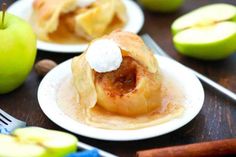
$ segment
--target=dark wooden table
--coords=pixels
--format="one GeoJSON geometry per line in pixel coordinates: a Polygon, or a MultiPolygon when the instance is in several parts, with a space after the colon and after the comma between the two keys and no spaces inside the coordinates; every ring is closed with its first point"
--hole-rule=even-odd
{"type": "MultiPolygon", "coordinates": [[[[158,137],[145,140],[124,142],[118,142],[104,141],[87,138],[82,136],[78,136],[79,140],[89,144],[111,152],[120,156],[134,156],[136,151],[151,148],[178,145],[204,141],[208,141],[236,137],[236,103],[204,84],[203,84],[205,92],[205,100],[203,108],[196,118],[185,126],[171,133],[158,137]]],[[[207,4],[219,2],[226,2],[236,5],[236,0],[187,0],[183,7],[178,12],[167,14],[151,13],[145,10],[145,24],[140,34],[145,33],[149,33],[160,45],[168,53],[182,63],[196,70],[214,80],[233,91],[236,92],[236,54],[235,54],[224,60],[212,62],[205,62],[184,57],[177,53],[173,46],[171,38],[170,27],[171,23],[179,16],[191,10],[204,5],[207,4]]],[[[37,75],[33,69],[29,76],[23,85],[16,90],[8,94],[0,95],[0,108],[1,108],[14,116],[27,122],[28,126],[38,126],[51,129],[64,130],[55,124],[46,117],[39,106],[37,98],[37,89],[41,79],[37,75]]],[[[39,51],[38,52],[36,61],[46,58],[54,60],[59,63],[79,54],[61,54],[39,51]]],[[[12,0],[7,2],[12,3],[12,0]]]]}

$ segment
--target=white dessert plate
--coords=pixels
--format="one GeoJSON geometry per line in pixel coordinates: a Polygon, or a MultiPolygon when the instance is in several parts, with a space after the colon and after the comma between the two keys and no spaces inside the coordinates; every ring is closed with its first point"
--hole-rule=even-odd
{"type": "Polygon", "coordinates": [[[204,93],[203,88],[200,82],[196,77],[184,67],[175,61],[169,59],[161,56],[155,56],[158,58],[159,64],[161,71],[165,71],[181,88],[183,92],[185,97],[184,104],[185,109],[183,114],[179,117],[163,123],[153,126],[145,128],[133,130],[112,130],[97,128],[83,124],[71,118],[64,113],[58,106],[56,99],[57,94],[59,86],[62,84],[66,77],[71,77],[71,60],[66,61],[56,67],[45,76],[42,81],[38,89],[38,100],[41,108],[48,118],[58,125],[67,130],[80,135],[88,137],[102,140],[121,141],[127,141],[145,139],[154,137],[169,133],[183,126],[192,120],[200,111],[203,105],[204,99],[204,93]]]}
{"type": "MultiPolygon", "coordinates": [[[[123,0],[125,5],[127,9],[128,19],[129,19],[127,23],[123,29],[121,30],[137,33],[140,31],[143,26],[144,22],[144,15],[142,10],[141,9],[134,1],[130,0],[123,0]]],[[[80,53],[84,51],[87,47],[89,45],[85,44],[62,44],[52,43],[40,40],[37,40],[37,48],[41,50],[52,52],[61,53],[80,53]]],[[[32,6],[33,0],[18,0],[9,7],[7,11],[8,12],[24,19],[28,22],[32,13],[32,6]]]]}

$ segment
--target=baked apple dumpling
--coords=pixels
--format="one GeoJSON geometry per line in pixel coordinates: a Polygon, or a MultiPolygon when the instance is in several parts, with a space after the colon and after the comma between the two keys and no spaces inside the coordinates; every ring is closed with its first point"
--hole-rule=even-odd
{"type": "Polygon", "coordinates": [[[154,56],[146,46],[140,37],[134,34],[126,32],[115,31],[109,35],[91,42],[87,50],[81,55],[73,59],[72,64],[72,69],[74,84],[79,95],[80,105],[82,105],[86,112],[90,110],[97,105],[109,112],[119,115],[132,117],[142,115],[148,113],[161,107],[161,87],[162,81],[156,58],[154,56]]]}

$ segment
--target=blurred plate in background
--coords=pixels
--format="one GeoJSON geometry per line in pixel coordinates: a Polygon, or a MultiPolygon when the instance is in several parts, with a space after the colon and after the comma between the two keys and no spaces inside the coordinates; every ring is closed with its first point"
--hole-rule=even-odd
{"type": "MultiPolygon", "coordinates": [[[[130,0],[123,0],[125,5],[127,9],[128,18],[128,22],[122,30],[131,32],[136,33],[137,33],[142,29],[144,22],[144,15],[142,10],[141,9],[134,1],[130,0]]],[[[86,49],[87,48],[87,44],[62,44],[52,43],[40,40],[38,40],[37,43],[37,47],[38,49],[52,52],[63,53],[80,53],[86,49]]],[[[28,21],[29,21],[30,18],[32,13],[32,6],[33,0],[19,0],[14,3],[8,8],[7,12],[11,13],[20,17],[28,21]]]]}

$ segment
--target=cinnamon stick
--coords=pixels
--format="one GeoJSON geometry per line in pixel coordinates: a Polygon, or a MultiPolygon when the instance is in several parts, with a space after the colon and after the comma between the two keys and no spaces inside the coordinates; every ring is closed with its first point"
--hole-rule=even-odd
{"type": "Polygon", "coordinates": [[[177,146],[162,148],[152,149],[148,150],[138,151],[136,154],[137,157],[218,157],[228,155],[236,155],[236,138],[232,138],[234,139],[219,140],[217,141],[205,142],[192,144],[177,146]]]}

